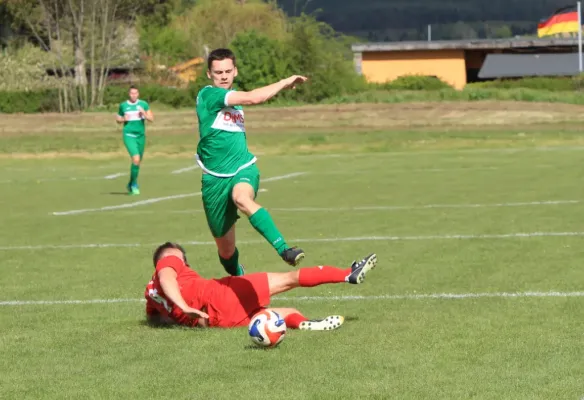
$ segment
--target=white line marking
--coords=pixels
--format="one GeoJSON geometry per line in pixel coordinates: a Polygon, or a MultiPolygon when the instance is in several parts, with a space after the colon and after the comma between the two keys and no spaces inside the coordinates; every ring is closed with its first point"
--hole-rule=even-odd
{"type": "Polygon", "coordinates": [[[443,293],[421,294],[385,295],[379,295],[361,296],[357,295],[353,296],[287,296],[277,297],[272,300],[283,300],[290,301],[294,300],[303,301],[333,301],[376,300],[412,300],[435,299],[462,299],[485,298],[520,298],[537,297],[541,298],[550,297],[584,297],[584,291],[568,292],[560,292],[554,291],[552,292],[501,292],[465,293],[443,293]]]}
{"type": "Polygon", "coordinates": [[[104,179],[109,179],[107,180],[115,179],[124,175],[126,173],[115,173],[117,174],[113,174],[105,176],[104,179]]]}
{"type": "Polygon", "coordinates": [[[542,146],[538,147],[527,147],[505,148],[482,148],[454,149],[432,150],[414,150],[408,149],[401,151],[386,151],[388,152],[379,151],[351,153],[306,154],[268,155],[262,157],[265,158],[271,157],[290,158],[307,158],[311,159],[328,158],[363,157],[386,156],[416,156],[429,154],[430,155],[434,154],[438,155],[445,154],[462,154],[467,153],[472,154],[476,153],[511,154],[515,154],[521,152],[561,152],[584,151],[584,146],[542,146]]]}
{"type": "MultiPolygon", "coordinates": [[[[294,239],[288,241],[292,243],[344,242],[377,241],[414,241],[437,240],[461,240],[484,239],[505,239],[528,238],[553,237],[577,237],[584,236],[584,232],[529,232],[527,233],[487,234],[463,234],[441,235],[415,236],[381,236],[347,237],[317,238],[310,239],[306,238],[294,239]]],[[[99,244],[39,245],[13,246],[0,246],[0,251],[19,250],[69,249],[90,248],[112,248],[135,247],[147,247],[159,245],[161,243],[103,243],[99,244]]],[[[198,246],[215,245],[215,241],[182,241],[181,244],[198,246]]],[[[259,244],[264,244],[265,240],[246,240],[240,241],[237,243],[250,245],[259,244]]]]}
{"type": "Polygon", "coordinates": [[[182,173],[191,171],[196,169],[200,167],[196,164],[195,165],[188,167],[175,170],[170,173],[175,174],[180,174],[182,173]]]}
{"type": "MultiPolygon", "coordinates": [[[[553,205],[559,205],[580,204],[584,200],[549,200],[545,201],[519,202],[481,204],[477,203],[465,204],[438,204],[416,205],[390,206],[365,206],[343,207],[295,207],[291,208],[271,207],[266,208],[271,212],[328,212],[351,211],[392,211],[422,209],[451,209],[502,207],[542,206],[553,205]]],[[[186,209],[184,210],[167,210],[155,211],[151,210],[137,211],[136,210],[126,211],[126,213],[161,213],[182,214],[199,213],[204,211],[201,209],[186,209]]],[[[260,189],[260,192],[268,190],[260,189]]]]}
{"type": "MultiPolygon", "coordinates": [[[[272,301],[352,301],[375,300],[459,300],[467,299],[487,298],[555,298],[584,297],[584,291],[565,292],[552,291],[548,292],[504,292],[462,293],[442,293],[420,294],[384,295],[372,295],[362,296],[358,295],[350,296],[279,296],[272,298],[272,301]]],[[[142,303],[146,300],[137,298],[121,298],[117,299],[112,299],[67,300],[12,300],[0,301],[0,306],[54,305],[79,305],[102,304],[129,303],[142,303]]]]}
{"type": "Polygon", "coordinates": [[[306,172],[294,172],[296,173],[292,173],[285,175],[273,177],[261,180],[261,182],[271,182],[280,180],[287,179],[300,176],[307,174],[306,172]]]}
{"type": "Polygon", "coordinates": [[[520,202],[501,203],[481,204],[437,204],[402,206],[367,206],[345,207],[330,208],[324,207],[276,208],[269,208],[270,211],[305,212],[342,211],[390,211],[399,210],[422,209],[447,208],[477,208],[500,207],[514,207],[531,206],[554,205],[577,204],[581,203],[583,200],[550,200],[548,201],[520,202]]]}
{"type": "Polygon", "coordinates": [[[155,198],[134,202],[111,206],[106,206],[98,208],[94,208],[73,210],[61,212],[53,212],[52,215],[59,216],[74,215],[92,212],[99,212],[115,210],[120,209],[131,208],[144,205],[157,203],[163,201],[170,200],[200,196],[202,192],[197,192],[195,193],[181,194],[155,198]]]}
{"type": "MultiPolygon", "coordinates": [[[[479,171],[493,171],[503,169],[499,167],[459,167],[457,168],[422,168],[400,169],[391,168],[383,172],[387,173],[398,174],[420,172],[444,172],[479,171]]],[[[373,170],[359,170],[353,169],[351,170],[345,170],[325,171],[314,173],[317,175],[345,175],[368,174],[374,174],[377,172],[373,170]]],[[[528,169],[541,168],[548,168],[550,167],[534,166],[529,166],[528,169]]]]}
{"type": "Polygon", "coordinates": [[[32,178],[17,180],[16,179],[0,181],[0,183],[15,183],[32,182],[43,183],[48,182],[71,181],[86,181],[97,180],[108,179],[105,177],[101,176],[99,177],[78,177],[56,178],[32,178]]]}
{"type": "Polygon", "coordinates": [[[0,306],[12,306],[35,305],[71,305],[94,304],[100,304],[123,303],[127,303],[144,302],[144,299],[92,299],[88,300],[42,300],[38,301],[34,300],[30,301],[0,301],[0,306]]]}
{"type": "MultiPolygon", "coordinates": [[[[72,210],[60,212],[53,212],[52,215],[57,216],[74,215],[92,212],[100,212],[107,211],[130,208],[145,205],[157,203],[163,201],[200,196],[202,192],[197,192],[195,193],[181,194],[161,197],[138,201],[136,202],[126,203],[118,205],[95,208],[72,210]]],[[[305,172],[297,172],[289,174],[265,179],[263,182],[270,182],[300,176],[306,174],[305,172]]]]}

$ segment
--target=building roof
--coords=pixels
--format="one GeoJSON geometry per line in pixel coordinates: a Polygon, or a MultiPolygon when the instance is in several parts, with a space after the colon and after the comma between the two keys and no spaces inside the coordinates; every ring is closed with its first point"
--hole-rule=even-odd
{"type": "Polygon", "coordinates": [[[481,79],[488,78],[503,78],[533,76],[571,76],[579,74],[579,70],[578,53],[568,53],[564,54],[488,54],[478,75],[481,79]]]}
{"type": "Polygon", "coordinates": [[[577,46],[578,42],[576,38],[526,39],[509,38],[505,39],[488,39],[466,40],[453,40],[419,41],[389,42],[371,43],[361,43],[352,45],[352,50],[357,53],[362,52],[399,51],[432,50],[437,50],[486,49],[522,49],[533,48],[556,47],[571,48],[577,46]]]}

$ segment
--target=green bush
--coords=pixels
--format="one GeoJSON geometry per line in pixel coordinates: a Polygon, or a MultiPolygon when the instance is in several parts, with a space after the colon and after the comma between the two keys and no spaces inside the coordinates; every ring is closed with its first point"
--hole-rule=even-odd
{"type": "MultiPolygon", "coordinates": [[[[363,103],[397,103],[420,102],[463,101],[513,101],[584,104],[584,97],[579,91],[564,91],[540,90],[525,88],[516,88],[500,89],[489,87],[480,87],[469,85],[462,92],[451,88],[436,90],[388,90],[379,88],[362,90],[351,93],[343,93],[322,98],[317,102],[330,104],[363,103]]],[[[23,92],[0,92],[0,113],[22,113],[59,112],[58,90],[50,90],[23,92]]],[[[150,85],[140,86],[141,98],[149,102],[155,103],[174,108],[194,108],[196,104],[196,95],[201,88],[209,83],[206,77],[202,77],[185,89],[181,89],[150,85]]],[[[127,86],[110,86],[105,90],[104,105],[100,110],[112,110],[117,109],[118,104],[127,99],[127,86]]],[[[310,103],[301,98],[284,97],[270,104],[277,105],[298,105],[310,103]]]]}
{"type": "Polygon", "coordinates": [[[32,91],[27,92],[23,91],[18,92],[14,91],[6,91],[0,92],[0,113],[28,113],[51,112],[58,112],[59,110],[58,90],[54,89],[48,89],[50,90],[32,91]]]}
{"type": "Polygon", "coordinates": [[[291,20],[289,37],[285,44],[286,50],[290,64],[291,70],[294,74],[305,75],[310,79],[309,84],[303,85],[296,90],[287,92],[283,96],[279,96],[281,100],[292,99],[312,103],[316,103],[331,97],[347,95],[356,93],[367,88],[364,78],[355,72],[352,53],[346,37],[339,35],[328,25],[318,21],[312,16],[303,15],[291,20]]]}
{"type": "Polygon", "coordinates": [[[286,56],[284,47],[281,43],[255,31],[251,31],[238,34],[230,46],[236,56],[238,71],[238,76],[236,79],[236,84],[239,89],[246,91],[271,84],[292,74],[290,62],[286,56]]]}
{"type": "MultiPolygon", "coordinates": [[[[187,89],[173,88],[151,85],[146,85],[144,86],[138,86],[140,91],[140,98],[148,102],[158,102],[175,108],[194,107],[195,105],[195,97],[192,96],[192,91],[187,89]]],[[[118,104],[127,99],[128,93],[128,86],[107,86],[104,96],[104,105],[118,104]]]]}
{"type": "Polygon", "coordinates": [[[390,90],[409,90],[420,91],[418,90],[434,91],[448,89],[454,89],[451,85],[434,76],[412,75],[408,75],[406,76],[402,76],[390,82],[380,85],[383,89],[390,90]]]}
{"type": "Polygon", "coordinates": [[[567,91],[580,90],[584,85],[581,77],[528,77],[530,78],[516,79],[502,79],[484,82],[471,83],[467,87],[476,88],[501,89],[529,89],[547,91],[567,91]]]}

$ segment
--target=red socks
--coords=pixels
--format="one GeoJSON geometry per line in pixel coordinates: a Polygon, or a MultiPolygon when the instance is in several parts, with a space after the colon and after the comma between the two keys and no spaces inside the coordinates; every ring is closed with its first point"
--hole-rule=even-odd
{"type": "Polygon", "coordinates": [[[351,269],[342,269],[330,266],[319,266],[315,267],[303,268],[299,269],[299,283],[301,287],[311,287],[323,284],[337,283],[341,283],[345,282],[345,278],[351,273],[351,269]]]}
{"type": "Polygon", "coordinates": [[[298,313],[294,313],[285,317],[284,321],[285,321],[287,327],[291,329],[298,329],[301,323],[308,320],[308,318],[307,318],[302,315],[298,313]]]}

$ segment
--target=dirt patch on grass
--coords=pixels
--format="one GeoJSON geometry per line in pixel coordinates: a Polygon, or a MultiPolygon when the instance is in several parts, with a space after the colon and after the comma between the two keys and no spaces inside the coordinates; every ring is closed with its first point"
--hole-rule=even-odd
{"type": "MultiPolygon", "coordinates": [[[[316,105],[292,107],[247,107],[246,112],[246,124],[250,132],[275,133],[301,130],[372,129],[387,129],[425,127],[445,127],[525,125],[566,122],[584,122],[584,107],[576,105],[522,102],[444,102],[381,104],[316,105]]],[[[121,135],[121,128],[115,123],[113,113],[78,113],[76,114],[17,114],[4,114],[0,120],[0,136],[55,134],[70,136],[81,135],[121,135]]],[[[175,135],[190,132],[195,136],[197,132],[197,119],[194,111],[167,111],[157,113],[154,109],[156,121],[148,126],[147,131],[153,134],[175,135]]]]}

